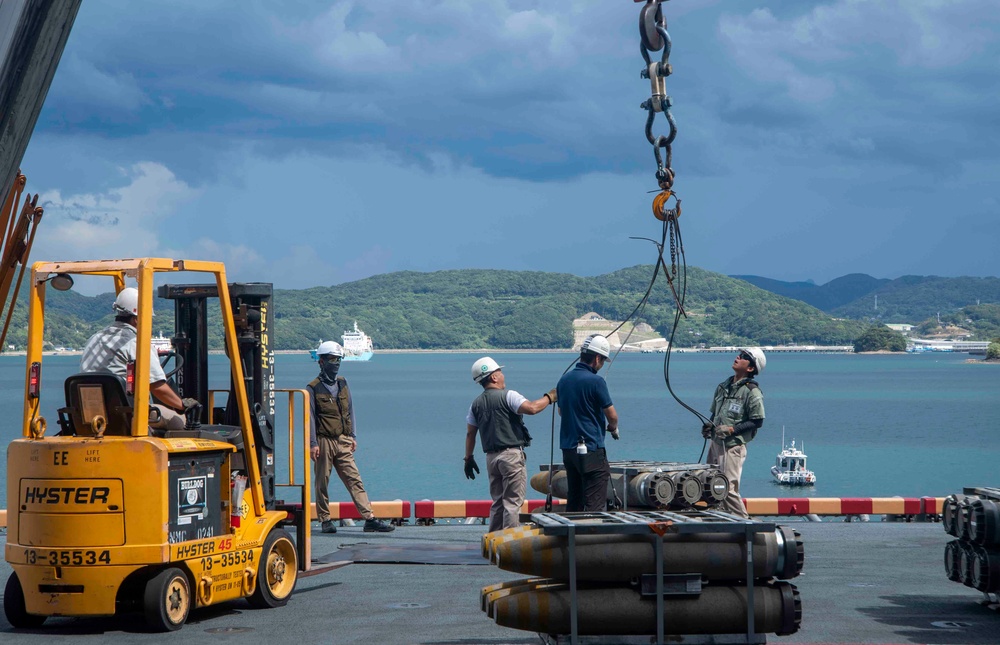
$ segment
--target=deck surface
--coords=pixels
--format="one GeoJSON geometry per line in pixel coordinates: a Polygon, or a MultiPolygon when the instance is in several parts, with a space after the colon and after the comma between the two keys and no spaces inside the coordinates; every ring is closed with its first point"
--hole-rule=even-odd
{"type": "MultiPolygon", "coordinates": [[[[289,604],[281,609],[253,610],[241,601],[193,612],[183,630],[168,634],[148,634],[139,616],[92,619],[51,619],[39,630],[14,631],[0,613],[0,640],[6,645],[47,642],[72,636],[74,643],[144,644],[165,642],[272,643],[459,644],[541,643],[537,634],[498,627],[479,610],[479,590],[486,585],[519,577],[489,566],[475,565],[354,563],[323,574],[301,579],[289,604]]],[[[946,579],[943,564],[944,545],[949,539],[940,524],[797,522],[778,521],[801,531],[805,547],[804,574],[794,580],[801,593],[803,609],[802,630],[788,637],[768,636],[770,643],[859,643],[982,644],[1000,642],[1000,614],[977,604],[984,595],[946,579]]],[[[392,547],[387,553],[418,546],[413,552],[457,551],[478,546],[485,527],[477,525],[404,526],[389,534],[364,534],[360,526],[342,527],[336,535],[323,535],[314,524],[313,557],[332,555],[343,546],[368,544],[392,547]]],[[[0,561],[0,579],[5,583],[11,568],[0,561]]]]}

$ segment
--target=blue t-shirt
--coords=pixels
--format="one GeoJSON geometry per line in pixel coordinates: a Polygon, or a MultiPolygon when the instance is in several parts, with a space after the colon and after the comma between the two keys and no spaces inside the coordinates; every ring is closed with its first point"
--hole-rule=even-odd
{"type": "Polygon", "coordinates": [[[560,449],[575,449],[582,435],[589,451],[593,451],[605,446],[604,437],[607,424],[604,409],[613,405],[605,379],[599,376],[595,370],[584,362],[578,362],[573,369],[562,376],[557,385],[557,400],[561,416],[560,435],[560,449]]]}

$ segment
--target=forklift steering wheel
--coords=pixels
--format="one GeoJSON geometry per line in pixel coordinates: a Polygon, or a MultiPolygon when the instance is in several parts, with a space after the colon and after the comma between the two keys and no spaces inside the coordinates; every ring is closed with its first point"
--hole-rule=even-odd
{"type": "Polygon", "coordinates": [[[159,361],[165,372],[165,378],[168,382],[183,366],[184,362],[183,357],[174,350],[158,353],[159,361]],[[168,373],[165,369],[171,359],[174,359],[175,366],[168,373]]]}

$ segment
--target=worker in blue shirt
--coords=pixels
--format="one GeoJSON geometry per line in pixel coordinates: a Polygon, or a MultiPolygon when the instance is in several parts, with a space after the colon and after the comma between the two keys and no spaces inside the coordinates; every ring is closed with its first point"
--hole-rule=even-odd
{"type": "Polygon", "coordinates": [[[595,334],[588,337],[582,345],[579,360],[573,368],[563,375],[557,385],[557,401],[561,418],[560,441],[568,484],[567,511],[597,512],[606,510],[610,477],[610,469],[606,454],[604,438],[605,432],[611,433],[614,439],[619,439],[618,418],[605,379],[597,374],[610,356],[610,344],[604,336],[595,334]]]}

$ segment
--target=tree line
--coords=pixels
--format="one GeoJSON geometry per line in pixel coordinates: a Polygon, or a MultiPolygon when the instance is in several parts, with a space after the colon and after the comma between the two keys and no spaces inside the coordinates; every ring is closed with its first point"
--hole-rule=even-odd
{"type": "MultiPolygon", "coordinates": [[[[339,340],[344,330],[352,329],[355,320],[381,349],[560,349],[573,344],[572,320],[592,310],[610,320],[624,320],[634,312],[653,276],[653,265],[640,265],[589,278],[561,273],[473,269],[424,272],[402,271],[337,285],[294,290],[276,288],[274,296],[274,348],[292,350],[312,349],[322,340],[339,340]]],[[[834,317],[800,301],[777,295],[744,281],[689,266],[685,307],[673,341],[677,347],[749,344],[770,345],[808,344],[823,345],[851,345],[870,325],[863,321],[834,317]]],[[[112,321],[112,293],[92,297],[49,290],[47,296],[45,340],[50,347],[81,348],[92,333],[112,321]]],[[[635,322],[647,322],[664,338],[670,335],[676,311],[671,291],[661,273],[645,306],[635,314],[635,322]]],[[[26,304],[21,301],[15,311],[8,343],[22,348],[26,338],[26,304]]],[[[173,334],[173,307],[170,301],[157,301],[154,333],[173,334]]],[[[210,307],[210,342],[215,348],[223,345],[217,310],[210,307]]]]}

